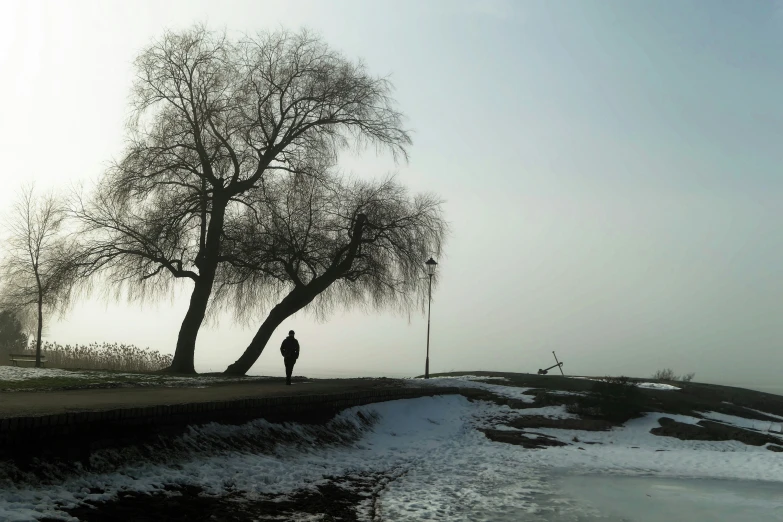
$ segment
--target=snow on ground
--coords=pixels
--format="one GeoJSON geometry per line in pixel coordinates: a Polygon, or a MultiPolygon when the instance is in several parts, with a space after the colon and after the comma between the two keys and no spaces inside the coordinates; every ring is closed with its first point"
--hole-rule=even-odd
{"type": "Polygon", "coordinates": [[[765,432],[771,431],[776,432],[781,431],[782,426],[780,422],[766,420],[748,419],[732,415],[711,411],[707,412],[695,412],[707,419],[716,421],[742,428],[748,428],[754,430],[765,432]]]}
{"type": "Polygon", "coordinates": [[[77,378],[89,378],[89,376],[84,374],[65,370],[46,368],[23,367],[7,366],[0,366],[0,381],[22,381],[46,377],[51,378],[60,378],[64,377],[77,378]]]}
{"type": "Polygon", "coordinates": [[[579,474],[606,473],[622,475],[649,475],[684,478],[711,478],[778,481],[783,480],[783,475],[775,475],[783,471],[783,460],[763,447],[749,446],[736,441],[692,441],[654,435],[649,430],[659,426],[658,419],[664,416],[680,422],[695,424],[700,420],[694,417],[670,414],[650,413],[641,418],[631,420],[622,427],[605,432],[540,428],[534,431],[554,436],[564,441],[569,441],[576,436],[582,443],[548,452],[540,461],[540,465],[579,474]]]}
{"type": "Polygon", "coordinates": [[[680,390],[681,388],[671,385],[660,383],[645,382],[641,382],[636,384],[637,387],[642,388],[664,390],[680,390]]]}
{"type": "Polygon", "coordinates": [[[415,379],[403,380],[409,385],[418,387],[425,386],[435,386],[450,387],[471,388],[480,389],[494,393],[501,396],[518,400],[529,403],[534,402],[534,398],[530,395],[526,395],[525,392],[533,388],[501,385],[475,381],[483,377],[473,376],[460,376],[458,377],[442,377],[427,379],[415,379]]]}
{"type": "MultiPolygon", "coordinates": [[[[439,396],[374,404],[345,410],[338,418],[345,423],[357,422],[357,412],[380,415],[380,421],[357,442],[343,447],[278,446],[267,454],[230,451],[171,464],[134,463],[114,472],[85,473],[52,486],[25,488],[11,481],[0,486],[0,520],[27,520],[44,514],[55,515],[57,503],[73,504],[86,499],[107,499],[121,491],[156,491],[166,484],[197,484],[218,495],[230,486],[251,496],[264,493],[287,492],[323,481],[323,476],[389,470],[397,477],[385,487],[377,506],[385,520],[410,521],[427,519],[457,521],[550,520],[553,513],[581,512],[582,508],[558,492],[551,478],[562,473],[714,478],[783,481],[783,460],[765,449],[734,442],[685,441],[649,434],[661,414],[651,414],[608,432],[544,429],[533,430],[570,442],[574,436],[583,442],[565,447],[529,451],[513,445],[491,442],[474,427],[508,409],[488,402],[471,402],[460,396],[439,396]],[[103,488],[104,494],[89,494],[89,488],[103,488]]],[[[222,434],[256,430],[261,434],[269,425],[263,420],[237,427],[213,425],[192,429],[188,436],[195,445],[222,434]]],[[[306,439],[313,427],[289,424],[289,429],[306,439]]],[[[546,407],[535,414],[568,415],[561,407],[546,407]]],[[[698,422],[693,416],[665,415],[681,422],[698,422]]]]}
{"type": "Polygon", "coordinates": [[[432,377],[429,379],[455,379],[475,381],[493,380],[500,381],[508,381],[507,377],[495,376],[489,376],[467,375],[462,375],[454,377],[450,376],[442,376],[432,377]]]}
{"type": "MultiPolygon", "coordinates": [[[[644,382],[635,383],[636,387],[650,389],[669,390],[673,391],[676,390],[680,390],[681,388],[671,385],[662,383],[644,382]]],[[[605,380],[603,378],[597,377],[590,377],[574,376],[569,378],[586,380],[599,381],[605,380]]]]}
{"type": "Polygon", "coordinates": [[[746,409],[753,412],[764,415],[768,417],[780,420],[783,420],[783,416],[781,416],[761,411],[746,407],[743,407],[746,409]]]}
{"type": "MultiPolygon", "coordinates": [[[[0,366],[0,382],[5,381],[17,382],[42,378],[61,378],[103,380],[109,382],[113,379],[122,378],[134,379],[140,382],[147,382],[181,384],[191,383],[195,384],[217,382],[236,381],[237,377],[201,376],[187,377],[152,374],[109,372],[97,370],[93,371],[77,371],[49,368],[21,367],[8,366],[0,366]]],[[[243,380],[255,380],[266,379],[270,377],[244,377],[243,380]]]]}
{"type": "MultiPolygon", "coordinates": [[[[165,484],[196,484],[217,495],[232,489],[251,497],[268,493],[284,493],[325,482],[324,477],[384,471],[393,478],[380,493],[376,507],[385,521],[512,521],[597,520],[585,505],[557,488],[557,476],[589,475],[759,480],[783,483],[783,457],[767,450],[733,441],[687,441],[650,434],[661,415],[694,425],[699,419],[688,416],[652,413],[607,432],[538,428],[531,431],[548,434],[572,445],[535,451],[488,440],[476,427],[485,427],[491,419],[517,414],[570,417],[562,406],[515,410],[486,401],[472,402],[461,396],[436,396],[366,405],[342,411],[335,422],[366,430],[358,440],[345,446],[324,446],[317,443],[316,430],[335,430],[331,427],[290,424],[284,427],[303,442],[297,445],[280,443],[267,451],[215,450],[213,454],[184,456],[178,461],[161,464],[134,462],[114,471],[83,473],[50,486],[25,486],[16,481],[0,481],[0,520],[29,520],[46,515],[57,515],[57,505],[72,505],[87,500],[108,500],[123,491],[159,491],[165,484]],[[358,413],[380,419],[369,429],[360,422],[358,413]],[[89,494],[90,488],[99,488],[105,493],[89,494]]],[[[240,426],[209,425],[190,429],[182,444],[200,447],[211,443],[216,449],[238,432],[263,438],[279,426],[259,420],[240,426]]],[[[525,389],[456,378],[432,380],[427,385],[476,387],[514,398],[533,399],[520,393],[525,389]]],[[[359,509],[367,520],[369,498],[359,509]]],[[[502,425],[495,428],[513,430],[502,425]]]]}

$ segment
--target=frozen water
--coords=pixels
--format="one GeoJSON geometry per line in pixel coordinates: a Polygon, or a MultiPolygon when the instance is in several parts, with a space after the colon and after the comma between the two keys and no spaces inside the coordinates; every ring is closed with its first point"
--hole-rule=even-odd
{"type": "Polygon", "coordinates": [[[759,521],[769,522],[783,521],[783,488],[780,483],[732,480],[676,479],[652,477],[570,476],[559,481],[558,485],[563,493],[571,496],[576,500],[575,509],[594,514],[594,520],[612,520],[638,522],[705,521],[716,522],[759,521]]]}

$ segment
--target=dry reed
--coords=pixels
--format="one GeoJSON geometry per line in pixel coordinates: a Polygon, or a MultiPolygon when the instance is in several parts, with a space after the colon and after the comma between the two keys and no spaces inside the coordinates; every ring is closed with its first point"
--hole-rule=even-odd
{"type": "MultiPolygon", "coordinates": [[[[51,368],[108,370],[132,372],[145,372],[161,370],[171,365],[172,355],[162,354],[155,350],[143,349],[134,345],[117,343],[93,343],[86,345],[75,344],[62,345],[56,342],[44,341],[42,345],[42,352],[46,358],[45,366],[51,368]]],[[[33,339],[23,353],[35,355],[35,342],[33,339]]]]}

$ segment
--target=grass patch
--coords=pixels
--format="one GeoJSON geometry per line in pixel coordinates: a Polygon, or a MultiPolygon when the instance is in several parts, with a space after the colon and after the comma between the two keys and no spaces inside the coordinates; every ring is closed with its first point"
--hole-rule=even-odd
{"type": "Polygon", "coordinates": [[[128,377],[119,377],[110,379],[92,378],[62,377],[40,377],[25,380],[15,381],[0,381],[0,391],[42,391],[72,389],[82,389],[102,387],[107,388],[125,385],[141,385],[139,380],[128,377]]]}
{"type": "MultiPolygon", "coordinates": [[[[76,389],[164,386],[170,387],[215,386],[225,385],[239,382],[248,383],[252,382],[274,380],[266,377],[237,377],[221,375],[207,376],[202,375],[190,376],[182,376],[154,373],[135,373],[85,370],[87,371],[66,370],[65,372],[60,371],[58,375],[48,375],[35,376],[22,380],[0,380],[0,391],[46,391],[76,389]],[[72,371],[74,376],[66,375],[72,371]]],[[[305,381],[305,377],[295,377],[294,381],[305,381]]],[[[277,380],[283,381],[282,377],[277,380]]]]}

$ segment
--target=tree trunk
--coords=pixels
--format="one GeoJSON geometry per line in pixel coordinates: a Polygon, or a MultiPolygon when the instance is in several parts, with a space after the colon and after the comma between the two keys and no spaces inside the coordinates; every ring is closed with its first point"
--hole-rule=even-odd
{"type": "Polygon", "coordinates": [[[213,283],[214,277],[207,281],[200,278],[195,284],[190,300],[189,306],[180,328],[174,357],[171,366],[166,370],[171,373],[195,374],[194,360],[195,356],[195,347],[198,333],[205,316],[213,283]]]}
{"type": "Polygon", "coordinates": [[[224,373],[230,375],[242,376],[246,374],[260,356],[276,328],[286,319],[310,303],[320,292],[308,286],[304,287],[298,287],[293,290],[278,304],[272,309],[241,357],[227,368],[224,373]]]}
{"type": "Polygon", "coordinates": [[[241,376],[246,374],[259,357],[277,327],[289,316],[295,312],[290,312],[286,313],[281,307],[282,303],[274,307],[263,323],[247,348],[239,359],[225,370],[224,374],[241,376]]]}
{"type": "Polygon", "coordinates": [[[172,373],[195,374],[194,358],[197,336],[205,316],[215,277],[220,253],[220,240],[223,228],[226,207],[228,203],[227,197],[221,199],[216,195],[213,201],[205,246],[199,254],[196,264],[199,269],[199,277],[196,279],[189,306],[180,328],[174,357],[171,365],[166,371],[172,373]]]}
{"type": "Polygon", "coordinates": [[[316,297],[346,273],[351,267],[356,256],[362,237],[367,217],[363,214],[358,214],[353,230],[349,247],[344,259],[334,265],[322,275],[314,279],[307,285],[295,287],[280,303],[273,308],[247,348],[240,358],[226,369],[224,373],[238,376],[245,375],[260,356],[274,331],[283,321],[312,302],[316,297]]]}
{"type": "Polygon", "coordinates": [[[41,347],[42,343],[41,339],[42,335],[43,319],[43,295],[39,290],[38,303],[38,322],[37,329],[36,352],[35,367],[40,369],[41,365],[41,347]]]}

